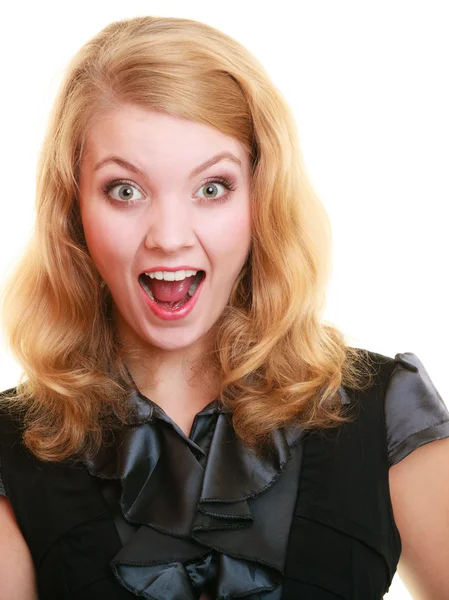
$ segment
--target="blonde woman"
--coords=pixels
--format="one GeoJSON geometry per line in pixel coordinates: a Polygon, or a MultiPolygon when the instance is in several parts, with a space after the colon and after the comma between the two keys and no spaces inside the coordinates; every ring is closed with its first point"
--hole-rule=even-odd
{"type": "Polygon", "coordinates": [[[327,214],[308,181],[301,158],[294,121],[286,103],[257,60],[235,40],[205,24],[186,19],[139,17],[110,24],[82,47],[69,64],[53,109],[39,162],[36,225],[30,245],[3,290],[2,319],[9,346],[24,370],[19,385],[2,393],[0,407],[2,496],[0,504],[0,597],[4,600],[119,600],[137,597],[160,600],[250,599],[281,600],[380,599],[387,592],[397,568],[416,598],[438,600],[449,597],[449,525],[447,517],[449,470],[449,413],[417,355],[407,351],[391,357],[346,345],[343,333],[321,320],[330,268],[331,235],[327,214]]]}

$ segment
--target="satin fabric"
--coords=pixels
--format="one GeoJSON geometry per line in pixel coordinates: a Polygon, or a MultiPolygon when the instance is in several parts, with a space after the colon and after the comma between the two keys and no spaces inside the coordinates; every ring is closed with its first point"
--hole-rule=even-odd
{"type": "Polygon", "coordinates": [[[394,369],[388,382],[385,397],[385,409],[389,466],[396,464],[418,447],[435,440],[449,437],[449,410],[435,386],[422,362],[413,352],[396,353],[394,369]]]}
{"type": "MultiPolygon", "coordinates": [[[[288,536],[299,483],[299,472],[302,456],[302,429],[299,425],[273,431],[274,452],[260,458],[244,446],[234,433],[230,412],[225,410],[214,400],[196,415],[189,438],[160,407],[135,389],[131,391],[131,399],[136,409],[135,415],[93,459],[84,461],[91,474],[106,480],[120,480],[119,514],[115,516],[117,528],[126,541],[111,563],[112,570],[121,584],[138,595],[157,600],[197,600],[203,591],[207,591],[215,598],[246,598],[250,600],[280,600],[288,536]]],[[[350,400],[340,387],[343,403],[350,400]]]]}

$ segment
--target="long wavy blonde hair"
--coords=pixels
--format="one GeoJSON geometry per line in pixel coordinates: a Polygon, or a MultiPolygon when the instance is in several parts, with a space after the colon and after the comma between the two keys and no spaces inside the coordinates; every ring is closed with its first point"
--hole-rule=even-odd
{"type": "Polygon", "coordinates": [[[38,459],[58,461],[84,453],[95,453],[104,441],[104,431],[127,421],[132,408],[128,402],[130,380],[126,367],[127,350],[118,340],[111,319],[112,298],[90,256],[83,233],[78,200],[79,171],[90,123],[103,111],[129,104],[167,113],[205,124],[239,140],[250,154],[252,167],[251,192],[253,227],[251,252],[233,287],[227,306],[209,334],[210,349],[201,358],[201,368],[221,379],[220,402],[231,408],[236,435],[257,452],[269,444],[271,429],[295,422],[308,429],[332,428],[352,419],[339,401],[338,388],[364,389],[372,380],[368,351],[347,346],[343,333],[321,319],[331,265],[331,230],[327,214],[308,180],[299,147],[295,123],[288,105],[256,58],[233,38],[203,23],[188,19],[144,16],[111,23],[81,47],[67,67],[51,113],[38,164],[36,199],[36,222],[31,239],[5,285],[2,296],[2,326],[10,349],[23,368],[15,393],[4,393],[1,403],[24,416],[24,444],[38,459]]]}

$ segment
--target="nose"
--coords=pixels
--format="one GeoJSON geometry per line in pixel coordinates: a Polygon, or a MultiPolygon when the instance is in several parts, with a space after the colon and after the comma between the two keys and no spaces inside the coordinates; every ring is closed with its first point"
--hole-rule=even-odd
{"type": "Polygon", "coordinates": [[[194,232],[192,226],[192,214],[188,209],[188,202],[182,201],[173,197],[172,198],[164,197],[153,203],[146,226],[145,246],[151,250],[158,249],[161,253],[168,254],[177,254],[181,248],[193,247],[194,243],[194,232]]]}

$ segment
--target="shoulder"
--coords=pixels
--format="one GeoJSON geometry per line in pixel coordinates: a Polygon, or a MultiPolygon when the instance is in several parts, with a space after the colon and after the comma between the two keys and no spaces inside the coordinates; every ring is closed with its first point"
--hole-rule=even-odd
{"type": "Polygon", "coordinates": [[[14,405],[14,400],[17,393],[17,387],[13,387],[0,392],[0,445],[6,443],[10,443],[12,439],[16,439],[17,435],[20,436],[23,430],[23,410],[20,410],[19,407],[14,405]]]}
{"type": "Polygon", "coordinates": [[[413,353],[407,352],[396,355],[396,366],[391,376],[385,399],[389,454],[391,466],[389,470],[389,486],[395,522],[400,533],[402,549],[397,571],[413,596],[438,600],[449,597],[449,522],[447,515],[447,504],[449,496],[449,411],[420,359],[413,353]]]}
{"type": "Polygon", "coordinates": [[[10,401],[14,399],[17,395],[17,386],[10,388],[0,391],[0,417],[7,418],[10,411],[11,406],[10,401]]]}
{"type": "Polygon", "coordinates": [[[5,399],[15,395],[16,388],[10,388],[0,392],[0,496],[7,496],[7,493],[2,475],[2,460],[4,463],[4,453],[2,450],[2,446],[7,443],[9,437],[8,432],[11,432],[11,425],[13,425],[14,421],[12,417],[11,412],[6,406],[5,399]]]}
{"type": "Polygon", "coordinates": [[[381,367],[377,371],[382,384],[381,388],[375,388],[376,405],[383,410],[388,461],[388,480],[394,521],[400,535],[401,553],[397,570],[408,590],[416,597],[438,599],[449,598],[449,572],[446,567],[449,562],[449,522],[447,518],[447,500],[449,496],[449,409],[432,380],[422,360],[414,352],[398,352],[392,357],[368,351],[369,356],[381,367]],[[384,403],[379,407],[379,399],[384,403]]]}
{"type": "MultiPolygon", "coordinates": [[[[369,390],[365,393],[351,394],[355,404],[363,404],[363,413],[367,413],[370,407],[382,414],[386,439],[386,449],[389,467],[397,464],[416,449],[433,441],[449,438],[449,409],[436,387],[421,359],[413,352],[398,352],[393,357],[362,348],[358,349],[364,358],[364,364],[369,363],[369,370],[373,376],[369,390]]],[[[371,419],[374,413],[370,413],[366,426],[372,427],[371,419]]]]}
{"type": "Polygon", "coordinates": [[[11,388],[9,388],[0,392],[0,404],[2,400],[7,397],[16,395],[17,391],[17,386],[11,388]]]}
{"type": "Polygon", "coordinates": [[[396,464],[417,448],[433,441],[449,437],[449,410],[430,377],[423,363],[415,353],[409,352],[395,354],[393,368],[387,382],[385,393],[384,404],[389,466],[396,464]]]}

